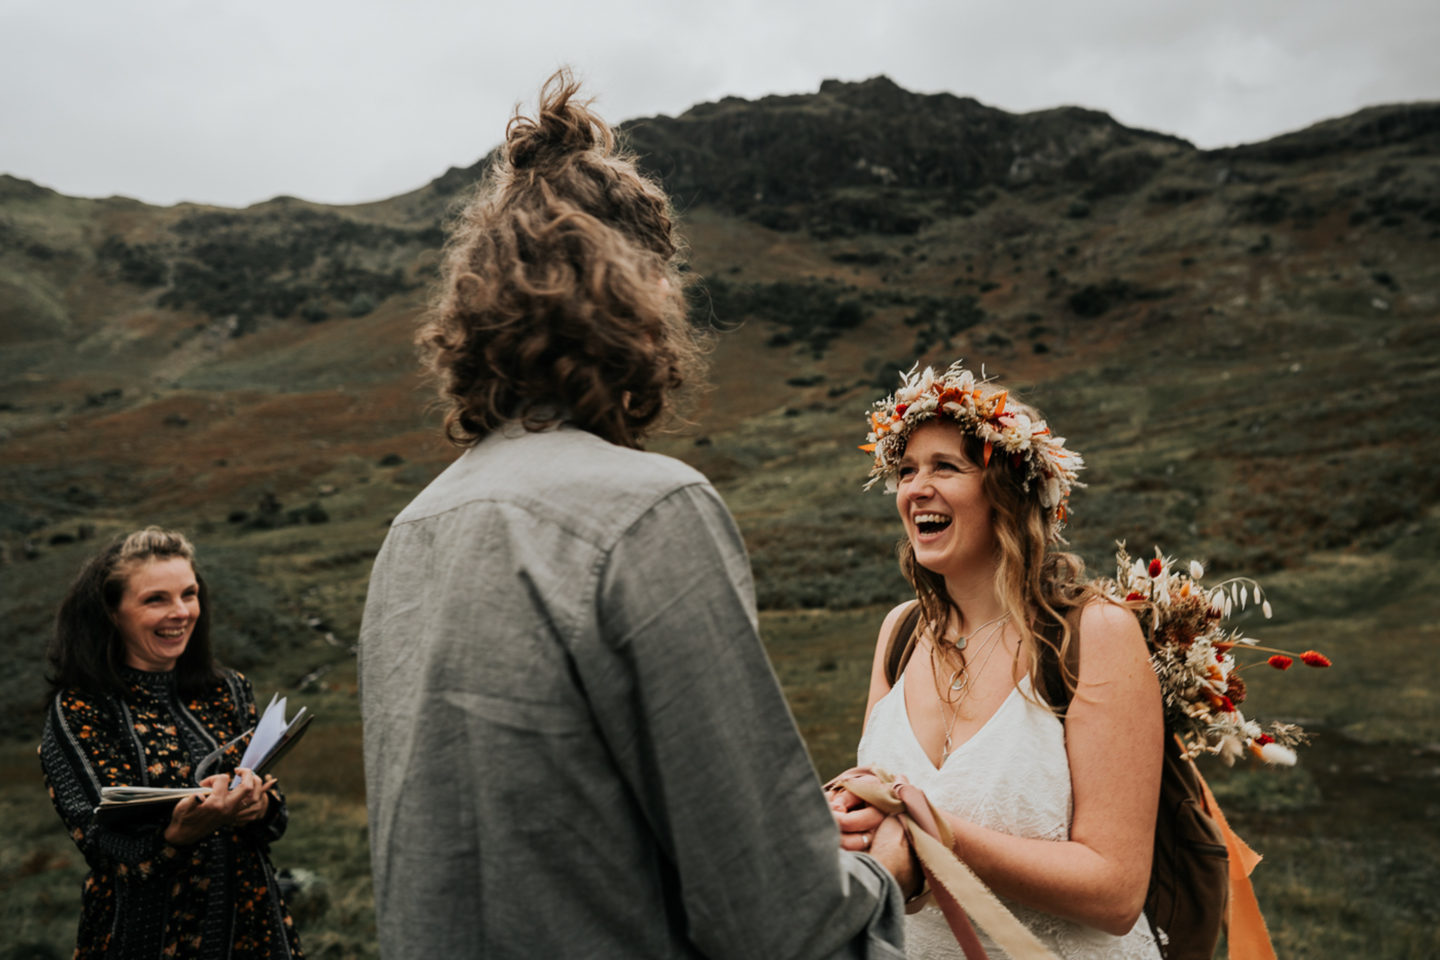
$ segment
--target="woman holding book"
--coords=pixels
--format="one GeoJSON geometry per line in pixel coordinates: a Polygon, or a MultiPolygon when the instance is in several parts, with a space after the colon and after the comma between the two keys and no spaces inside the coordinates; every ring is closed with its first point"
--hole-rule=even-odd
{"type": "Polygon", "coordinates": [[[298,940],[268,856],[268,845],[283,834],[287,820],[284,802],[271,780],[234,767],[257,717],[251,687],[242,674],[215,666],[211,651],[206,584],[195,570],[193,545],[181,534],[150,527],[118,540],[85,564],[62,602],[48,652],[53,689],[39,752],[51,800],[91,869],[83,888],[76,957],[129,957],[264,958],[301,956],[298,940]],[[215,772],[198,780],[209,793],[186,797],[153,819],[125,822],[96,816],[101,788],[113,786],[192,787],[202,763],[215,772]]]}
{"type": "MultiPolygon", "coordinates": [[[[888,614],[879,633],[858,763],[904,777],[923,790],[949,823],[956,853],[1055,957],[1149,960],[1159,953],[1142,912],[1149,878],[1163,745],[1160,692],[1136,618],[1127,608],[1104,600],[1083,578],[1079,559],[1057,550],[1069,492],[1084,461],[1050,431],[1038,413],[956,363],[944,371],[911,370],[895,394],[874,405],[866,450],[875,456],[870,479],[893,491],[906,536],[900,545],[901,565],[917,596],[888,614]],[[892,658],[892,643],[913,639],[908,659],[892,658]]],[[[938,908],[920,904],[907,923],[907,954],[912,957],[960,957],[961,949],[938,908]]],[[[865,849],[882,817],[847,793],[838,793],[833,802],[847,849],[865,849]]],[[[992,959],[1006,955],[980,932],[992,959]]]]}

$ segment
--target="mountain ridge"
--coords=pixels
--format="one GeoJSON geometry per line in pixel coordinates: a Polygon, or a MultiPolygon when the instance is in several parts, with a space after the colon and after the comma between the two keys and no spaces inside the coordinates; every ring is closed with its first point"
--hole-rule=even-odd
{"type": "MultiPolygon", "coordinates": [[[[696,320],[716,324],[712,382],[684,433],[661,444],[708,472],[736,505],[768,608],[878,601],[896,588],[884,514],[848,506],[848,481],[829,480],[801,511],[756,477],[847,447],[852,412],[917,358],[941,364],[961,354],[987,363],[1049,404],[1097,403],[1078,436],[1102,455],[1089,496],[1099,525],[1076,541],[1093,558],[1121,530],[1150,541],[1192,540],[1224,569],[1287,569],[1315,549],[1389,550],[1437,491],[1419,456],[1434,447],[1415,411],[1435,397],[1429,369],[1440,290],[1433,252],[1440,235],[1440,175],[1430,105],[1375,108],[1297,132],[1269,152],[1202,151],[1175,137],[1130,129],[1099,112],[1067,107],[1015,116],[951,94],[911,94],[882,77],[808,94],[698,105],[678,118],[645,118],[623,126],[632,146],[677,195],[696,273],[696,320]],[[1359,359],[1387,376],[1379,442],[1351,394],[1322,387],[1359,359]],[[1254,396],[1255,411],[1224,414],[1214,434],[1188,435],[1186,404],[1220,417],[1233,390],[1254,396]],[[830,503],[856,517],[845,535],[804,512],[830,503]],[[1286,505],[1287,491],[1314,485],[1328,494],[1329,510],[1286,505]],[[1138,414],[1126,414],[1090,381],[1113,378],[1138,414]],[[782,456],[777,436],[808,452],[782,456]],[[1304,425],[1297,439],[1266,424],[1304,425]]],[[[0,180],[0,510],[0,576],[28,576],[62,561],[79,526],[105,530],[151,519],[188,524],[240,550],[284,537],[288,515],[331,516],[352,554],[374,548],[380,534],[370,517],[393,514],[414,483],[446,461],[409,341],[435,271],[444,213],[488,160],[403,195],[348,209],[281,197],[243,209],[72,198],[9,176],[0,180]],[[268,534],[246,524],[285,521],[268,534]]],[[[8,642],[46,617],[39,602],[13,617],[8,642]]],[[[299,578],[336,590],[322,569],[299,578]]],[[[326,618],[349,623],[355,614],[329,608],[326,618]]]]}
{"type": "MultiPolygon", "coordinates": [[[[1440,122],[1440,101],[1416,101],[1375,104],[1347,114],[1323,120],[1261,140],[1210,149],[1201,149],[1180,136],[1122,124],[1102,110],[1074,105],[1060,105],[1018,113],[988,106],[972,97],[945,92],[924,94],[907,91],[882,74],[859,81],[823,80],[815,94],[768,95],[753,101],[734,96],[694,104],[677,117],[662,115],[627,119],[618,125],[624,131],[638,125],[672,122],[711,115],[739,105],[746,109],[810,102],[825,96],[872,107],[894,104],[896,100],[954,103],[981,114],[992,114],[1012,120],[1041,122],[1050,117],[1067,115],[1113,126],[1130,135],[1171,142],[1206,155],[1276,156],[1271,150],[1323,131],[1338,131],[1361,124],[1377,133],[1367,139],[1370,147],[1395,142],[1392,134],[1432,136],[1440,122]],[[1392,122],[1416,119],[1418,124],[1392,122]]],[[[332,209],[360,210],[386,205],[440,186],[437,192],[447,195],[477,179],[494,152],[493,148],[470,165],[455,165],[425,183],[389,197],[347,204],[329,204],[282,194],[241,207],[197,201],[183,201],[173,204],[153,204],[120,193],[95,198],[70,195],[14,174],[0,172],[0,202],[16,198],[17,193],[42,193],[85,200],[134,202],[156,210],[189,207],[243,211],[278,202],[291,202],[332,209]]],[[[1340,135],[1346,149],[1360,146],[1367,138],[1345,129],[1340,135]]]]}
{"type": "MultiPolygon", "coordinates": [[[[955,96],[912,94],[875,79],[809,94],[719,104],[624,125],[643,162],[675,191],[693,275],[693,316],[711,339],[709,387],[650,447],[704,471],[733,512],[750,557],[766,648],[822,778],[851,763],[879,621],[908,592],[893,559],[898,530],[892,498],[864,493],[866,412],[909,365],[966,359],[1038,406],[1088,463],[1065,535],[1091,571],[1108,572],[1116,542],[1204,562],[1209,583],[1233,576],[1260,577],[1277,619],[1238,625],[1277,648],[1325,651],[1334,670],[1247,673],[1246,716],[1301,722],[1316,740],[1286,772],[1206,769],[1234,825],[1268,857],[1255,879],[1280,956],[1422,956],[1434,951],[1434,920],[1414,895],[1440,882],[1432,800],[1440,729],[1440,645],[1440,431],[1440,159],[1431,104],[1373,108],[1245,148],[1208,151],[1074,107],[1016,117],[955,96]]],[[[43,650],[61,590],[105,538],[154,522],[190,533],[210,588],[218,651],[262,688],[281,688],[324,718],[306,740],[325,762],[295,763],[284,776],[295,816],[286,857],[321,876],[332,895],[295,917],[313,951],[373,957],[364,822],[355,650],[370,564],[391,519],[457,452],[442,441],[432,386],[417,368],[412,338],[436,275],[443,220],[488,161],[484,158],[398,197],[346,208],[281,197],[243,209],[71,198],[15,178],[0,178],[0,652],[0,755],[15,838],[0,850],[11,920],[39,918],[57,957],[74,941],[65,910],[84,870],[56,829],[32,755],[45,693],[43,650]]]]}

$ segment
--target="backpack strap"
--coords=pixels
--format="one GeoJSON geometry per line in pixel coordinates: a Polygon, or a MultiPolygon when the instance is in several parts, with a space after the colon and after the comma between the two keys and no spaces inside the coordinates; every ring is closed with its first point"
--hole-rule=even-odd
{"type": "Polygon", "coordinates": [[[885,660],[885,675],[888,685],[893,686],[913,653],[917,639],[917,628],[921,614],[921,604],[915,600],[897,625],[888,642],[885,660]]]}
{"type": "MultiPolygon", "coordinates": [[[[916,645],[921,608],[918,601],[913,603],[897,625],[888,642],[885,660],[885,679],[892,687],[907,665],[916,645]]],[[[1046,701],[1062,711],[1068,707],[1073,694],[1065,682],[1065,676],[1051,647],[1045,645],[1041,650],[1041,683],[1046,701]]],[[[1066,661],[1072,677],[1078,677],[1080,661],[1079,639],[1081,607],[1072,607],[1064,616],[1071,629],[1071,643],[1066,652],[1066,661]]],[[[1056,645],[1060,644],[1063,634],[1057,622],[1052,622],[1045,632],[1056,645]]]]}
{"type": "MultiPolygon", "coordinates": [[[[1062,721],[1073,697],[1074,692],[1065,681],[1065,671],[1061,669],[1060,662],[1055,649],[1048,645],[1040,645],[1040,671],[1041,691],[1047,703],[1059,711],[1062,721]]],[[[1083,607],[1075,606],[1064,613],[1064,622],[1070,627],[1070,644],[1065,653],[1065,663],[1072,678],[1078,678],[1080,666],[1080,620],[1083,607]]],[[[1059,621],[1051,621],[1041,626],[1041,632],[1058,647],[1063,639],[1064,633],[1059,621]]]]}

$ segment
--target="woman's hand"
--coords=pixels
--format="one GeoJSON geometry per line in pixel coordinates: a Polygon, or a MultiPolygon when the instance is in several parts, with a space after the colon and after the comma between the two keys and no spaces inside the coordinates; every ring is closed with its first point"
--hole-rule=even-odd
{"type": "Polygon", "coordinates": [[[187,797],[178,802],[163,836],[167,842],[176,845],[190,845],[222,828],[249,823],[264,815],[268,808],[268,790],[276,781],[269,776],[262,782],[252,771],[241,769],[235,772],[240,779],[234,789],[230,788],[231,774],[218,774],[201,781],[200,785],[211,789],[209,795],[187,797]]]}
{"type": "MultiPolygon", "coordinates": [[[[263,782],[249,770],[237,771],[254,783],[251,794],[241,805],[235,821],[236,825],[243,825],[262,818],[268,810],[270,799],[269,791],[277,782],[273,776],[266,776],[263,782]]],[[[248,781],[242,779],[242,784],[237,789],[243,789],[248,781]]]]}
{"type": "Polygon", "coordinates": [[[829,801],[836,824],[841,834],[840,844],[842,849],[854,851],[868,851],[879,828],[885,817],[883,813],[843,788],[838,788],[829,794],[829,801]]]}

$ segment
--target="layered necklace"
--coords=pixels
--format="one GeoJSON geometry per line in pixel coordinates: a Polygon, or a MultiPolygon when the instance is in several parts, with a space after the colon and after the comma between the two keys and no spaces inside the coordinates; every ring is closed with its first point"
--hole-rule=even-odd
{"type": "MultiPolygon", "coordinates": [[[[996,625],[1000,625],[1009,619],[1009,613],[1004,613],[982,624],[969,634],[958,637],[952,646],[958,651],[966,650],[971,641],[979,637],[986,629],[996,625]]],[[[950,684],[950,690],[959,692],[964,691],[969,683],[968,674],[965,669],[964,656],[962,652],[961,666],[952,673],[950,684]]],[[[992,630],[991,638],[996,635],[992,630]]]]}
{"type": "MultiPolygon", "coordinates": [[[[952,738],[954,726],[958,719],[960,703],[965,699],[972,683],[982,673],[999,645],[997,641],[1003,634],[1003,626],[1009,619],[1009,614],[1005,613],[982,624],[969,634],[960,636],[954,643],[955,650],[960,651],[961,663],[952,673],[948,685],[951,696],[946,695],[937,687],[937,694],[942,706],[942,717],[945,723],[945,734],[940,764],[944,765],[952,751],[952,738]],[[976,665],[974,671],[967,669],[964,651],[973,644],[977,645],[974,651],[976,665]],[[986,639],[980,643],[982,633],[986,639]]],[[[940,671],[934,670],[933,675],[938,679],[940,671]]],[[[938,652],[938,645],[931,649],[938,652]]]]}

